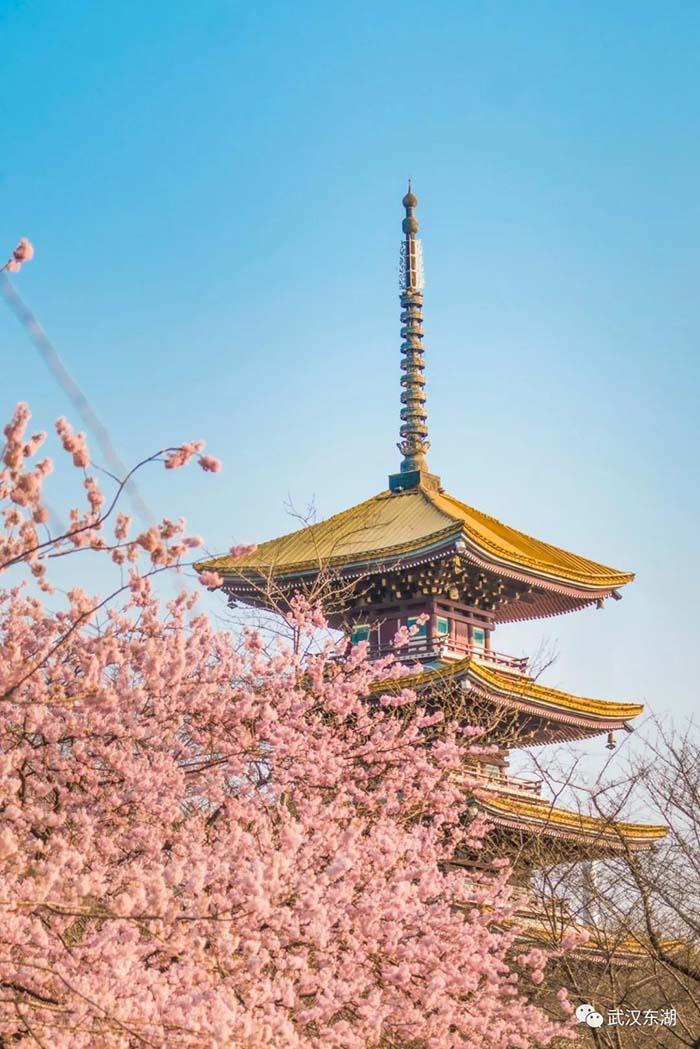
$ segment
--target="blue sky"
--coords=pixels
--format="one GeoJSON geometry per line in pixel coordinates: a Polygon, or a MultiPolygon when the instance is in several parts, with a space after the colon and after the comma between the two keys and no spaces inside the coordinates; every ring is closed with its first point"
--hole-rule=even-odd
{"type": "MultiPolygon", "coordinates": [[[[539,537],[638,574],[620,604],[543,623],[502,629],[497,647],[520,654],[549,636],[562,652],[549,682],[603,698],[641,699],[662,713],[690,714],[696,701],[698,558],[698,344],[700,340],[699,8],[696,3],[604,2],[258,3],[107,0],[53,5],[5,0],[0,16],[4,79],[0,173],[3,242],[8,252],[21,235],[33,239],[37,255],[16,279],[129,462],[170,442],[203,436],[226,469],[218,476],[152,474],[148,498],[159,512],[182,512],[212,550],[290,530],[286,501],[329,514],[380,491],[398,464],[399,353],[397,275],[402,195],[409,174],[417,191],[426,265],[426,336],[432,467],[454,495],[539,537]]],[[[5,307],[0,312],[0,410],[6,416],[18,399],[28,399],[42,426],[72,409],[5,307]]]]}

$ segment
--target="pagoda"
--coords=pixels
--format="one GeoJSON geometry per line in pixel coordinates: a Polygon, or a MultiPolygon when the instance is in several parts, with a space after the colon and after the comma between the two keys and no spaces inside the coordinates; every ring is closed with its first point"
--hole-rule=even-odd
{"type": "Polygon", "coordinates": [[[528,535],[468,505],[445,490],[439,476],[429,471],[423,317],[423,267],[416,212],[417,200],[410,185],[402,203],[405,210],[400,258],[401,354],[400,471],[389,476],[387,488],[358,505],[261,545],[241,559],[217,558],[197,567],[218,571],[230,602],[284,612],[292,595],[300,591],[322,598],[330,625],[346,634],[353,642],[367,641],[371,658],[380,658],[393,651],[413,668],[409,676],[398,679],[439,704],[449,693],[491,725],[489,738],[499,746],[476,770],[489,789],[480,805],[486,810],[496,846],[517,854],[524,886],[533,868],[552,857],[590,859],[622,849],[645,849],[667,832],[662,827],[612,821],[559,807],[543,796],[541,783],[508,774],[508,754],[512,749],[603,736],[611,748],[619,732],[631,731],[630,721],[643,711],[642,705],[580,697],[542,685],[528,673],[528,660],[501,653],[493,640],[499,624],[550,617],[620,599],[620,589],[635,577],[528,535]],[[404,625],[414,630],[406,648],[394,650],[395,632],[404,625]]]}

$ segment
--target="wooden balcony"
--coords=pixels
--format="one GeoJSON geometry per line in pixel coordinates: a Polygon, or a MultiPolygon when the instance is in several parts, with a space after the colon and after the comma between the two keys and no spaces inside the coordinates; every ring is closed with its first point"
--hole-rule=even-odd
{"type": "Polygon", "coordinates": [[[452,637],[437,638],[423,637],[413,637],[405,647],[397,649],[392,645],[370,646],[370,656],[375,659],[393,652],[400,662],[428,662],[439,661],[444,662],[467,658],[472,658],[488,666],[520,675],[527,675],[528,661],[526,657],[518,657],[487,649],[483,646],[475,646],[452,637]]]}
{"type": "Polygon", "coordinates": [[[476,778],[483,781],[485,787],[497,794],[518,797],[522,800],[532,800],[541,797],[542,781],[511,775],[504,770],[496,770],[485,765],[475,765],[464,766],[465,775],[470,778],[476,778]]]}
{"type": "MultiPolygon", "coordinates": [[[[521,884],[511,883],[511,900],[515,908],[513,919],[522,927],[521,938],[526,938],[530,931],[544,932],[548,932],[553,941],[567,930],[574,930],[574,921],[569,902],[565,899],[550,894],[546,897],[521,884]]],[[[465,896],[462,904],[472,907],[478,900],[474,894],[475,884],[468,874],[465,878],[465,896]]]]}
{"type": "Polygon", "coordinates": [[[570,926],[573,920],[570,904],[566,899],[552,895],[544,896],[522,886],[514,885],[512,889],[512,898],[517,907],[516,914],[521,917],[534,921],[537,925],[561,930],[562,926],[570,926]]]}

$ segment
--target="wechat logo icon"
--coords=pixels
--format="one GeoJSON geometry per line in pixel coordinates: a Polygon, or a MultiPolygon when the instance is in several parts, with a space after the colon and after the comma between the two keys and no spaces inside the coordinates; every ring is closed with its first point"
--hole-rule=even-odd
{"type": "Polygon", "coordinates": [[[580,1023],[585,1023],[592,1028],[598,1028],[604,1024],[604,1017],[590,1004],[586,1003],[578,1006],[575,1011],[576,1020],[580,1023]]]}

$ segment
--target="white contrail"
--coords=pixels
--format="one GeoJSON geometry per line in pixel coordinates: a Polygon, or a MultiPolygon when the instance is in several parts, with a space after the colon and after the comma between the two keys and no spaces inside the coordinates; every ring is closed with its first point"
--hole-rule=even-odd
{"type": "MultiPolygon", "coordinates": [[[[8,305],[23,326],[32,342],[46,363],[50,371],[77,410],[85,425],[95,438],[111,471],[122,481],[129,471],[114,447],[108,432],[80,387],[70,374],[61,360],[55,347],[32,311],[20,296],[4,272],[0,271],[0,291],[8,305]]],[[[145,524],[150,525],[156,518],[142,497],[134,481],[130,478],[125,487],[135,511],[145,524]]]]}

